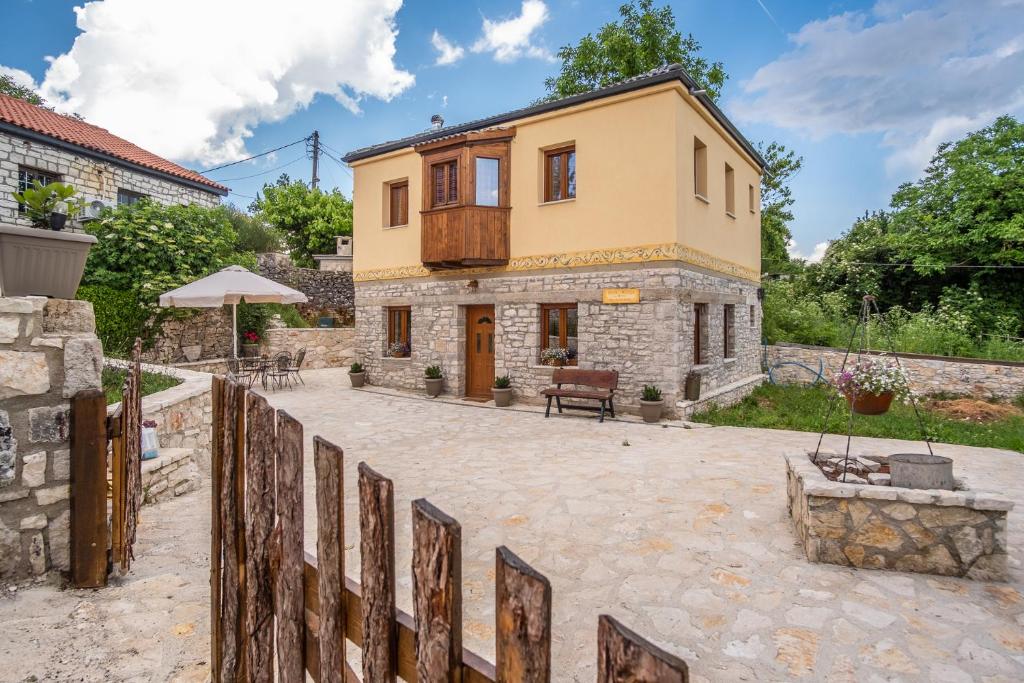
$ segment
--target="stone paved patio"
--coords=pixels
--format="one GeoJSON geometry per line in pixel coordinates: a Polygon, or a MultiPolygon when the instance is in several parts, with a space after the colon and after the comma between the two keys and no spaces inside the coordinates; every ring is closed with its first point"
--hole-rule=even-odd
{"type": "MultiPolygon", "coordinates": [[[[1014,681],[1024,679],[1024,553],[1024,456],[1013,452],[940,445],[935,452],[955,458],[957,476],[966,476],[973,488],[1000,490],[1019,503],[1009,519],[1010,582],[1002,584],[809,564],[805,561],[786,512],[784,453],[812,447],[817,435],[769,430],[664,428],[610,420],[601,426],[591,416],[543,419],[542,415],[351,390],[343,370],[325,370],[306,374],[307,387],[271,394],[271,401],[305,424],[308,453],[314,433],[334,441],[346,449],[346,534],[353,544],[357,538],[356,465],[361,459],[395,481],[399,607],[411,612],[410,502],[423,496],[460,521],[463,529],[465,644],[483,656],[493,657],[494,548],[504,543],[552,580],[555,680],[594,681],[597,614],[607,612],[688,661],[695,681],[807,679],[850,680],[1014,681]]],[[[906,442],[856,438],[855,445],[861,452],[905,452],[906,442]]],[[[308,505],[306,547],[315,551],[315,514],[308,505]]],[[[350,576],[358,576],[358,547],[345,556],[350,576]]],[[[313,493],[312,466],[307,469],[307,496],[313,493]]],[[[838,437],[826,445],[839,449],[838,437]]]]}
{"type": "MultiPolygon", "coordinates": [[[[937,452],[955,457],[956,473],[977,488],[1001,489],[1020,505],[1010,516],[1011,581],[1001,584],[807,564],[786,513],[784,454],[812,443],[812,434],[727,428],[688,430],[578,417],[544,420],[540,415],[351,390],[342,370],[305,372],[307,387],[273,394],[270,399],[306,424],[307,453],[314,433],[330,438],[346,448],[347,536],[356,541],[355,466],[363,459],[396,482],[399,605],[411,613],[409,504],[424,496],[463,523],[465,645],[493,658],[493,551],[504,543],[551,579],[554,595],[554,681],[593,681],[597,614],[607,612],[689,662],[694,680],[1018,681],[1024,678],[1024,553],[1024,455],[1002,451],[939,445],[937,452]]],[[[104,591],[61,591],[41,585],[0,600],[0,680],[202,680],[207,673],[209,500],[207,489],[143,509],[137,561],[130,576],[104,591]]],[[[897,442],[856,439],[862,450],[891,451],[897,442]]],[[[346,557],[350,576],[358,577],[358,551],[352,547],[346,557]]],[[[311,498],[307,518],[307,547],[315,548],[311,498]]]]}

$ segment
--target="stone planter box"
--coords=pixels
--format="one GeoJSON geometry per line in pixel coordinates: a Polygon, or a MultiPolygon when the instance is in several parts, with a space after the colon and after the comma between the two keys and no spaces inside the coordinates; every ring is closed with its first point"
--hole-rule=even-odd
{"type": "Polygon", "coordinates": [[[881,569],[963,577],[980,580],[1005,580],[1007,576],[1007,515],[1014,503],[1001,495],[969,491],[925,490],[829,481],[805,453],[786,455],[788,508],[808,560],[862,568],[881,569]]]}
{"type": "Polygon", "coordinates": [[[84,270],[88,252],[97,239],[92,235],[62,232],[0,224],[0,293],[6,297],[38,295],[62,299],[74,299],[84,270]]]}

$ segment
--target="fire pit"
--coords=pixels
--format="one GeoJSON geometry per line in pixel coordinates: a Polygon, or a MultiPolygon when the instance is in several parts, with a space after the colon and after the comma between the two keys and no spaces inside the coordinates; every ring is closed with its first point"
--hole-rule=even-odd
{"type": "Polygon", "coordinates": [[[953,479],[950,459],[920,454],[899,454],[891,456],[839,456],[833,453],[817,455],[800,453],[787,456],[787,486],[789,511],[808,560],[856,567],[959,576],[982,580],[1005,580],[1007,572],[1006,517],[1014,502],[997,494],[972,491],[953,479]],[[898,482],[932,486],[928,488],[897,486],[898,482]]]}

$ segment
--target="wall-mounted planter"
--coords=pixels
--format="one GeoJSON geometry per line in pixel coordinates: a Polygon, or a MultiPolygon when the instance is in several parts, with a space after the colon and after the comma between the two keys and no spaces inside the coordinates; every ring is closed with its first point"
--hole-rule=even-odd
{"type": "Polygon", "coordinates": [[[81,279],[89,250],[98,240],[92,235],[60,232],[35,228],[28,228],[0,223],[0,295],[8,297],[34,295],[73,300],[81,279]]]}

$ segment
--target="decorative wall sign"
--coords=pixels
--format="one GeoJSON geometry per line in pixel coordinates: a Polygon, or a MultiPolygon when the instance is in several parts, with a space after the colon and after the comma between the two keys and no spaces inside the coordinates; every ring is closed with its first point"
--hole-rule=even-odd
{"type": "Polygon", "coordinates": [[[602,303],[607,304],[635,304],[640,302],[640,290],[636,288],[625,288],[621,289],[602,289],[602,303]]]}

